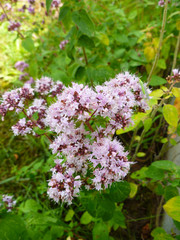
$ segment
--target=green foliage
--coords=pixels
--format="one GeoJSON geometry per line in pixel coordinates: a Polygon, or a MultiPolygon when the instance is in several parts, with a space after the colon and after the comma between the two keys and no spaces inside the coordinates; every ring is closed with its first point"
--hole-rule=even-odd
{"type": "MultiPolygon", "coordinates": [[[[141,204],[146,210],[146,201],[141,198],[146,195],[146,189],[158,195],[164,197],[165,201],[164,209],[174,220],[179,221],[179,198],[178,194],[180,168],[171,161],[165,160],[156,161],[155,157],[160,153],[161,147],[169,142],[173,145],[178,144],[172,137],[169,141],[169,134],[180,134],[179,113],[175,106],[170,105],[168,101],[173,96],[180,98],[180,91],[178,87],[173,87],[171,93],[165,79],[170,72],[179,29],[178,10],[179,2],[176,0],[168,5],[168,20],[162,47],[157,65],[150,82],[152,89],[150,101],[150,109],[145,113],[134,114],[134,125],[124,130],[120,129],[116,132],[119,138],[124,140],[125,149],[129,150],[130,142],[135,131],[135,141],[131,144],[130,162],[139,143],[140,145],[136,155],[136,164],[132,165],[131,173],[126,180],[118,183],[113,183],[112,187],[98,193],[93,190],[82,192],[79,198],[71,207],[53,204],[46,196],[47,183],[54,160],[48,148],[48,141],[43,135],[45,130],[33,129],[39,137],[35,139],[31,137],[14,137],[9,131],[9,126],[14,124],[1,125],[0,136],[0,154],[2,179],[0,183],[1,192],[14,193],[18,201],[17,207],[13,213],[1,214],[0,219],[0,239],[25,239],[49,240],[74,238],[106,240],[119,238],[126,239],[127,235],[135,239],[135,235],[141,235],[142,227],[135,233],[130,221],[133,219],[137,226],[139,215],[128,212],[129,206],[136,212],[141,204]],[[168,133],[166,131],[166,126],[163,122],[163,117],[169,125],[168,133]],[[166,100],[164,105],[158,106],[162,99],[166,100]],[[144,138],[140,138],[143,130],[144,138]],[[158,111],[153,115],[154,108],[158,111]]],[[[9,24],[6,20],[0,24],[1,37],[0,42],[0,71],[0,86],[3,92],[7,87],[21,86],[25,80],[18,80],[21,73],[13,67],[18,60],[26,61],[29,65],[27,72],[34,80],[43,76],[51,76],[55,81],[60,80],[67,86],[73,81],[94,86],[102,83],[120,72],[127,70],[142,77],[141,86],[144,94],[148,96],[144,87],[158,48],[163,8],[157,7],[157,2],[149,1],[88,1],[62,1],[63,5],[55,10],[51,8],[52,0],[46,0],[47,17],[42,10],[36,15],[29,15],[27,11],[22,15],[18,13],[18,20],[29,23],[22,25],[20,30],[24,37],[22,40],[17,32],[11,32],[7,30],[9,24]],[[60,41],[69,40],[64,49],[59,48],[60,41]],[[41,24],[44,19],[46,24],[41,24]],[[149,13],[153,12],[153,16],[149,13]]],[[[161,228],[155,228],[151,233],[152,237],[156,240],[175,239],[161,228]]],[[[151,213],[156,212],[154,208],[141,217],[152,221],[156,218],[151,218],[151,213]]],[[[33,114],[34,121],[38,119],[38,114],[33,114]]],[[[18,4],[13,3],[13,7],[19,8],[18,4]]],[[[99,125],[105,124],[99,118],[99,125]]],[[[10,122],[15,117],[8,116],[10,122]]],[[[20,119],[25,116],[21,113],[20,119]]]]}
{"type": "Polygon", "coordinates": [[[27,229],[26,228],[24,222],[22,218],[16,215],[6,214],[0,216],[0,235],[2,240],[15,240],[19,239],[21,240],[26,239],[24,240],[28,239],[27,229]]]}
{"type": "Polygon", "coordinates": [[[163,228],[159,227],[157,228],[156,228],[152,231],[151,235],[152,235],[154,240],[173,240],[174,239],[171,235],[167,234],[163,228]]]}

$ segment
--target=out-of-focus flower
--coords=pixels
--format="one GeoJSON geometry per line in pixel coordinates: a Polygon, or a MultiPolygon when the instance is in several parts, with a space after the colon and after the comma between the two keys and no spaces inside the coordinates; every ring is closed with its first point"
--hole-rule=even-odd
{"type": "Polygon", "coordinates": [[[61,43],[59,45],[60,49],[62,49],[62,51],[65,47],[67,43],[68,45],[69,41],[70,40],[65,40],[61,41],[61,43]]]}
{"type": "Polygon", "coordinates": [[[5,195],[3,195],[2,198],[3,204],[4,202],[5,207],[7,210],[7,212],[11,212],[13,208],[16,204],[16,202],[17,201],[13,200],[13,196],[5,195]]]}
{"type": "Polygon", "coordinates": [[[29,64],[25,63],[27,62],[22,61],[18,61],[17,63],[16,61],[15,67],[16,69],[22,72],[24,71],[24,69],[29,67],[29,64]]]}
{"type": "Polygon", "coordinates": [[[59,0],[53,0],[51,4],[52,7],[58,8],[60,4],[61,1],[59,0]]]}
{"type": "Polygon", "coordinates": [[[6,15],[5,14],[1,14],[0,19],[0,21],[3,21],[6,17],[6,15]]]}
{"type": "Polygon", "coordinates": [[[30,14],[34,14],[35,13],[35,9],[32,5],[28,5],[30,6],[26,9],[28,10],[30,14]]]}

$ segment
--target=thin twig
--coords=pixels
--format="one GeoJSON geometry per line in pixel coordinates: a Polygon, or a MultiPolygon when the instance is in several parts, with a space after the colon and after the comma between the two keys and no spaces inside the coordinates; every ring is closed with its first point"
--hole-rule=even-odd
{"type": "Polygon", "coordinates": [[[172,68],[171,73],[172,76],[172,70],[175,69],[177,60],[178,50],[179,52],[180,40],[180,32],[179,30],[179,35],[178,36],[175,50],[174,55],[172,68]]]}
{"type": "Polygon", "coordinates": [[[149,84],[151,80],[151,78],[153,74],[157,64],[159,58],[161,47],[162,47],[163,39],[165,28],[167,16],[168,0],[166,0],[165,3],[164,9],[163,16],[162,26],[160,34],[160,38],[158,47],[155,57],[152,68],[151,69],[150,73],[148,77],[147,82],[149,84]]]}

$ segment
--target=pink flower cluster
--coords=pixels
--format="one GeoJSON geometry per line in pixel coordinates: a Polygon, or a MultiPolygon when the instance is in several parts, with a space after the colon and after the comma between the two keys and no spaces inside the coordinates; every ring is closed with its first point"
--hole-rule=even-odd
{"type": "MultiPolygon", "coordinates": [[[[57,202],[62,201],[71,204],[73,198],[77,196],[82,189],[93,189],[100,190],[108,188],[112,183],[121,181],[127,174],[130,168],[130,163],[127,157],[128,153],[124,149],[122,145],[117,139],[113,138],[116,129],[124,128],[132,124],[132,113],[139,111],[145,111],[148,107],[146,96],[143,92],[138,78],[126,72],[123,74],[119,74],[113,79],[104,83],[102,86],[98,85],[93,89],[82,84],[72,83],[72,87],[66,87],[60,82],[54,83],[49,77],[44,77],[36,81],[34,88],[29,85],[28,91],[26,85],[21,89],[11,91],[3,95],[3,101],[0,107],[0,113],[4,116],[8,110],[24,111],[25,117],[12,127],[15,135],[21,134],[22,135],[33,132],[34,126],[54,133],[54,137],[51,141],[50,148],[55,157],[55,167],[51,169],[52,173],[52,178],[49,182],[48,196],[57,202]],[[47,101],[45,100],[47,95],[52,97],[52,103],[49,107],[47,101]],[[39,116],[34,118],[34,113],[39,116]],[[55,101],[54,95],[57,97],[55,101]]],[[[149,89],[145,86],[147,93],[149,89]]]]}
{"type": "Polygon", "coordinates": [[[20,29],[21,24],[19,22],[13,21],[11,21],[9,22],[8,31],[18,31],[19,27],[20,29]]]}

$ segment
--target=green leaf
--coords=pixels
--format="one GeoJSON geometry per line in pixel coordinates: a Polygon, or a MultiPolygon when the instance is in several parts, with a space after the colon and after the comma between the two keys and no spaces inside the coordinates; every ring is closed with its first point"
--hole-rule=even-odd
{"type": "Polygon", "coordinates": [[[69,209],[65,217],[65,220],[66,222],[71,221],[75,213],[72,209],[69,209]]]}
{"type": "Polygon", "coordinates": [[[163,111],[163,115],[168,124],[171,125],[175,127],[177,127],[178,121],[179,120],[178,117],[178,112],[176,108],[173,105],[167,104],[165,106],[164,104],[163,111]]]}
{"type": "Polygon", "coordinates": [[[46,0],[46,7],[48,14],[51,6],[51,4],[53,0],[46,0]]]}
{"type": "Polygon", "coordinates": [[[31,52],[35,49],[34,42],[32,39],[33,38],[26,38],[22,40],[22,45],[26,51],[27,50],[29,52],[31,52]]]}
{"type": "Polygon", "coordinates": [[[147,178],[151,178],[156,181],[158,180],[162,180],[164,177],[165,176],[163,171],[162,170],[157,168],[153,166],[149,166],[151,167],[148,167],[147,172],[146,170],[145,174],[147,178]]]}
{"type": "Polygon", "coordinates": [[[125,55],[126,49],[122,48],[121,49],[117,49],[114,54],[115,58],[117,59],[123,57],[125,55]]]}
{"type": "Polygon", "coordinates": [[[85,35],[82,35],[78,40],[78,45],[79,45],[86,48],[91,49],[95,47],[95,45],[92,39],[85,35]]]}
{"type": "Polygon", "coordinates": [[[51,239],[55,239],[63,237],[64,231],[64,227],[60,226],[52,226],[50,231],[51,233],[51,239]]]}
{"type": "Polygon", "coordinates": [[[180,222],[180,196],[175,196],[177,197],[174,197],[169,200],[168,201],[163,207],[167,214],[175,220],[179,222],[180,222]]]}
{"type": "Polygon", "coordinates": [[[165,189],[164,197],[166,201],[167,201],[172,198],[179,195],[178,189],[176,187],[170,186],[166,186],[165,189]]]}
{"type": "Polygon", "coordinates": [[[87,225],[88,224],[92,221],[93,217],[86,211],[87,212],[84,212],[80,219],[81,224],[87,225]]]}
{"type": "Polygon", "coordinates": [[[174,171],[176,168],[176,164],[174,164],[174,162],[167,160],[159,160],[161,161],[156,161],[151,164],[151,166],[161,169],[170,171],[174,171]]]}
{"type": "Polygon", "coordinates": [[[131,198],[133,198],[136,194],[138,189],[138,185],[134,183],[130,182],[130,186],[131,190],[129,196],[131,198]]]}
{"type": "Polygon", "coordinates": [[[81,193],[80,200],[82,204],[85,208],[90,214],[91,215],[94,217],[96,217],[97,203],[98,205],[99,198],[99,194],[98,196],[97,192],[90,192],[92,191],[88,192],[85,195],[82,191],[81,193]]]}
{"type": "Polygon", "coordinates": [[[129,196],[131,189],[130,190],[130,185],[129,183],[125,181],[123,181],[116,183],[112,184],[111,188],[110,189],[110,195],[111,199],[115,202],[121,202],[125,200],[129,196]]]}
{"type": "Polygon", "coordinates": [[[107,80],[111,77],[112,77],[113,73],[108,67],[99,66],[99,67],[94,68],[90,67],[92,68],[87,68],[87,72],[86,70],[87,76],[89,81],[93,80],[94,83],[99,84],[100,84],[107,80]]]}
{"type": "Polygon", "coordinates": [[[152,77],[149,85],[152,86],[157,86],[167,83],[167,81],[165,79],[155,75],[152,75],[152,77]]]}
{"type": "Polygon", "coordinates": [[[151,233],[151,234],[154,238],[154,240],[174,240],[173,236],[172,238],[171,235],[167,234],[163,228],[159,227],[155,228],[151,233]]]}
{"type": "Polygon", "coordinates": [[[25,225],[23,221],[20,217],[16,215],[12,215],[9,213],[5,215],[1,215],[0,222],[0,239],[3,240],[24,240],[29,239],[28,236],[27,229],[26,231],[25,225]]]}
{"type": "Polygon", "coordinates": [[[175,139],[171,138],[170,140],[170,144],[174,146],[178,145],[177,144],[177,141],[175,139]]]}
{"type": "Polygon", "coordinates": [[[98,224],[97,222],[94,226],[93,231],[93,240],[109,240],[109,236],[108,229],[105,223],[103,222],[99,222],[98,224]]]}
{"type": "Polygon", "coordinates": [[[73,11],[72,18],[73,22],[79,27],[80,31],[89,36],[92,36],[94,33],[94,25],[87,13],[83,8],[82,10],[74,12],[73,11]]]}
{"type": "Polygon", "coordinates": [[[157,65],[158,67],[162,69],[166,69],[166,63],[165,59],[159,59],[157,65]]]}
{"type": "Polygon", "coordinates": [[[137,180],[141,179],[145,179],[146,177],[146,172],[148,168],[146,167],[142,167],[141,169],[131,174],[131,178],[134,179],[139,179],[137,180]]]}
{"type": "Polygon", "coordinates": [[[23,212],[24,213],[33,212],[37,212],[37,211],[42,209],[41,205],[36,202],[36,201],[32,199],[28,199],[28,200],[25,201],[27,202],[24,202],[20,205],[19,210],[23,212]]]}
{"type": "Polygon", "coordinates": [[[70,10],[70,8],[66,6],[62,6],[64,7],[60,7],[59,17],[59,21],[62,21],[70,10]]]}

